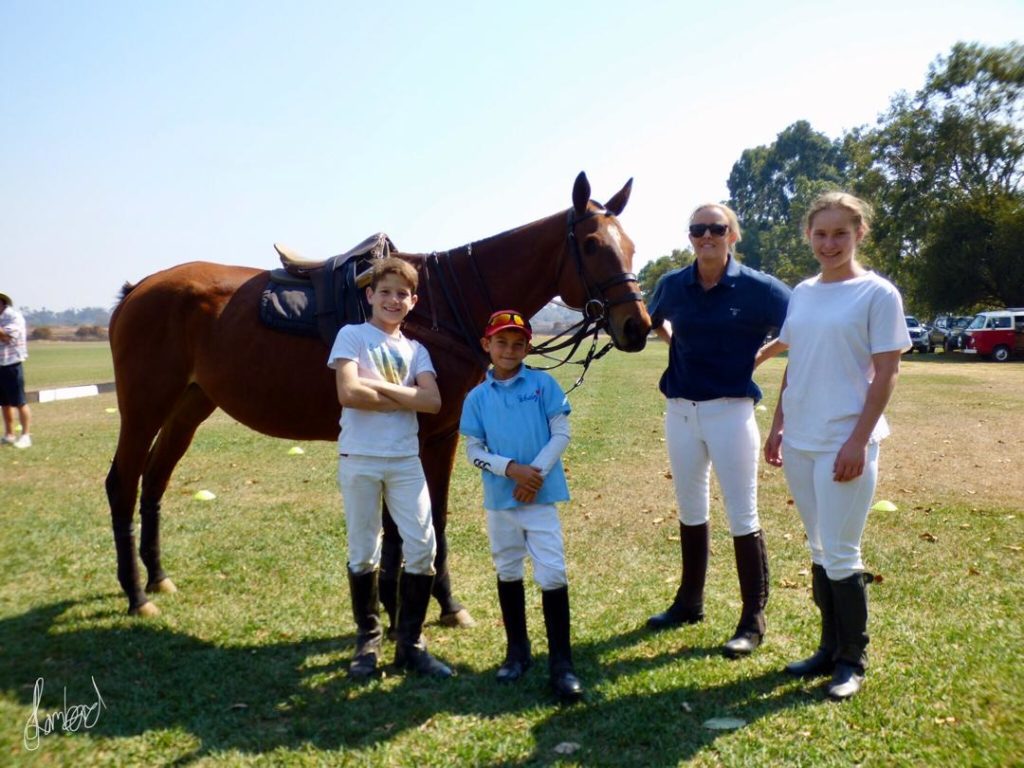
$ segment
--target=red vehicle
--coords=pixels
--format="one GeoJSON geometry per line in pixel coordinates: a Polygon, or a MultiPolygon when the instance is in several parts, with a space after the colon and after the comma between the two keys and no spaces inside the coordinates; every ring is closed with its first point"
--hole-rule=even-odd
{"type": "Polygon", "coordinates": [[[1024,308],[1010,308],[1005,310],[981,312],[977,315],[964,332],[966,337],[964,353],[975,354],[1001,362],[1008,360],[1013,354],[1024,355],[1024,308]]]}

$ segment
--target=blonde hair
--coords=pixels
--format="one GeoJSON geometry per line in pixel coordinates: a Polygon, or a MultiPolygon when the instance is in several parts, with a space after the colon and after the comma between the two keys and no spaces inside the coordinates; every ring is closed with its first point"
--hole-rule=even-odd
{"type": "Polygon", "coordinates": [[[694,208],[690,216],[689,221],[692,225],[694,218],[698,212],[708,209],[716,209],[726,217],[730,231],[735,233],[737,239],[729,245],[729,249],[730,253],[735,253],[736,248],[736,244],[742,240],[742,234],[737,215],[729,206],[721,203],[704,203],[694,208]]]}
{"type": "Polygon", "coordinates": [[[872,207],[865,201],[848,193],[834,191],[824,193],[815,198],[804,217],[804,231],[808,232],[812,227],[814,217],[822,211],[830,209],[841,209],[849,213],[854,224],[861,235],[867,235],[873,215],[872,207]]]}
{"type": "Polygon", "coordinates": [[[388,257],[374,262],[373,270],[371,278],[371,289],[376,290],[378,284],[386,275],[393,274],[408,283],[413,293],[417,292],[419,273],[413,265],[397,257],[388,257]]]}

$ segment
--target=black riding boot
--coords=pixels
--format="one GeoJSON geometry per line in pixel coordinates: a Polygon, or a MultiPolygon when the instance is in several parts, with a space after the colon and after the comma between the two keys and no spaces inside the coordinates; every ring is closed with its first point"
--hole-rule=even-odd
{"type": "Polygon", "coordinates": [[[827,690],[830,697],[837,700],[844,700],[856,694],[862,687],[867,664],[866,647],[869,641],[867,630],[868,611],[865,574],[859,573],[844,579],[830,582],[833,598],[838,634],[835,669],[827,690]]]}
{"type": "Polygon", "coordinates": [[[570,611],[567,585],[556,589],[542,591],[542,601],[549,651],[550,684],[557,697],[564,703],[575,703],[583,698],[583,688],[575,674],[572,660],[570,636],[570,611]]]}
{"type": "Polygon", "coordinates": [[[769,596],[769,578],[766,548],[762,531],[757,531],[750,534],[733,538],[742,602],[742,611],[740,620],[733,637],[723,645],[723,654],[729,658],[738,658],[749,655],[760,645],[766,630],[766,624],[764,612],[769,596]]]}
{"type": "Polygon", "coordinates": [[[709,547],[709,528],[707,523],[695,526],[689,526],[679,523],[682,567],[681,583],[673,602],[664,612],[651,616],[647,622],[649,628],[658,630],[697,623],[703,620],[703,595],[707,570],[709,547]]]}
{"type": "Polygon", "coordinates": [[[812,596],[821,616],[821,634],[818,649],[806,659],[788,664],[785,669],[789,674],[805,678],[831,674],[835,666],[835,654],[837,643],[837,630],[831,585],[823,566],[812,563],[812,596]]]}
{"type": "Polygon", "coordinates": [[[397,644],[395,656],[395,665],[401,669],[408,669],[423,675],[445,678],[453,676],[454,672],[447,666],[433,657],[427,650],[425,642],[420,638],[431,594],[433,575],[412,574],[404,571],[399,578],[399,600],[397,610],[397,644]]]}
{"type": "Polygon", "coordinates": [[[354,657],[350,663],[349,672],[350,677],[359,679],[370,677],[376,673],[382,638],[382,629],[379,615],[378,596],[378,571],[372,570],[362,574],[348,573],[353,616],[357,627],[356,646],[354,657]]]}
{"type": "Polygon", "coordinates": [[[524,584],[522,579],[508,582],[497,579],[498,594],[507,641],[507,649],[504,662],[499,668],[496,675],[498,682],[510,682],[520,679],[532,664],[531,650],[527,630],[524,584]]]}

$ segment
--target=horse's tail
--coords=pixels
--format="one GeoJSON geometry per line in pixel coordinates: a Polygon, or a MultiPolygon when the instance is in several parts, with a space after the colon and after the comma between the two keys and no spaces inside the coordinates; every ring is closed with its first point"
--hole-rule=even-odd
{"type": "Polygon", "coordinates": [[[125,281],[121,288],[117,303],[120,304],[136,286],[138,284],[134,284],[129,281],[125,281]]]}
{"type": "Polygon", "coordinates": [[[122,286],[116,302],[112,310],[110,319],[108,325],[108,338],[113,339],[114,328],[119,311],[126,297],[136,288],[138,284],[125,281],[122,286]]]}

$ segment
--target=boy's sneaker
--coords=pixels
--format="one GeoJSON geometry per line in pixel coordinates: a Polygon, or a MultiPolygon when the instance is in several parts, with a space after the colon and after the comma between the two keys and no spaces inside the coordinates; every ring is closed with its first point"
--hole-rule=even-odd
{"type": "Polygon", "coordinates": [[[21,449],[26,449],[32,446],[32,442],[31,438],[29,434],[23,434],[13,442],[14,447],[21,449]]]}
{"type": "Polygon", "coordinates": [[[14,445],[16,439],[12,436],[4,435],[0,440],[0,445],[8,446],[9,445],[14,445]]]}

